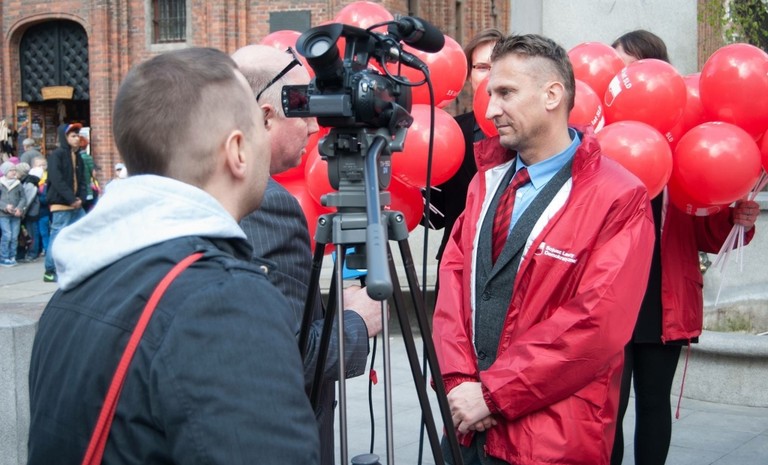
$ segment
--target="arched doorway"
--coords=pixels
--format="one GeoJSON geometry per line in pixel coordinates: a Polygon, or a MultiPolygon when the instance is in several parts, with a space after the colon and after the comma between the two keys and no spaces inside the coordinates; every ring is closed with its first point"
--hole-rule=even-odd
{"type": "Polygon", "coordinates": [[[90,126],[89,66],[88,61],[88,38],[85,30],[75,22],[63,20],[55,20],[34,25],[25,31],[20,42],[19,51],[21,94],[21,101],[17,106],[17,127],[23,136],[35,139],[41,149],[46,153],[55,148],[57,143],[57,126],[64,122],[80,122],[85,128],[90,126]]]}

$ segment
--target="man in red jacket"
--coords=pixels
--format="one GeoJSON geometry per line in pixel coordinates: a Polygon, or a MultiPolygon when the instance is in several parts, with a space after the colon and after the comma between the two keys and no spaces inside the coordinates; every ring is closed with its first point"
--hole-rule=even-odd
{"type": "Polygon", "coordinates": [[[494,121],[500,136],[477,142],[475,150],[478,172],[469,187],[466,208],[454,227],[440,266],[440,287],[434,318],[434,339],[454,423],[458,433],[465,464],[513,464],[520,465],[585,464],[608,464],[614,434],[624,347],[634,327],[649,271],[654,237],[652,218],[646,189],[639,180],[614,161],[602,156],[594,134],[567,127],[568,115],[573,107],[575,87],[572,67],[563,47],[538,34],[506,37],[494,47],[488,92],[490,96],[486,117],[494,121]]]}

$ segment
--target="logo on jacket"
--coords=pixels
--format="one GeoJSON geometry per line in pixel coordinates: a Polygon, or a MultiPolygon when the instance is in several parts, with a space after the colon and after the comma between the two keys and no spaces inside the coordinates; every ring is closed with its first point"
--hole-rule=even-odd
{"type": "Polygon", "coordinates": [[[575,264],[578,260],[575,254],[564,251],[556,248],[549,245],[544,242],[541,242],[538,247],[534,255],[542,255],[546,256],[562,261],[569,263],[575,264]]]}

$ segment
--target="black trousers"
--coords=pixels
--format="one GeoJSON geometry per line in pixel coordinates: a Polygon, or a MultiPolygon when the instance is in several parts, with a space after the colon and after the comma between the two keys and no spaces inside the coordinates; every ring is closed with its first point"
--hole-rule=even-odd
{"type": "Polygon", "coordinates": [[[631,382],[634,382],[635,396],[635,422],[634,447],[635,465],[663,465],[666,460],[671,438],[672,418],[670,400],[671,389],[682,346],[647,343],[630,343],[625,348],[625,363],[622,378],[618,421],[610,465],[621,465],[624,453],[624,446],[622,422],[629,402],[631,382]]]}

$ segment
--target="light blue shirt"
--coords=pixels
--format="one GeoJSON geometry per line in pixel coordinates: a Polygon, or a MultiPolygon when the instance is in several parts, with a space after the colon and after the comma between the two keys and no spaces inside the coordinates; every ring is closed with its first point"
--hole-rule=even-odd
{"type": "Polygon", "coordinates": [[[554,156],[527,167],[519,156],[516,165],[516,172],[523,168],[527,168],[531,181],[517,189],[516,196],[510,224],[510,231],[522,214],[546,185],[568,161],[572,159],[580,143],[580,138],[576,130],[569,128],[569,134],[572,140],[571,144],[562,152],[554,156]]]}

